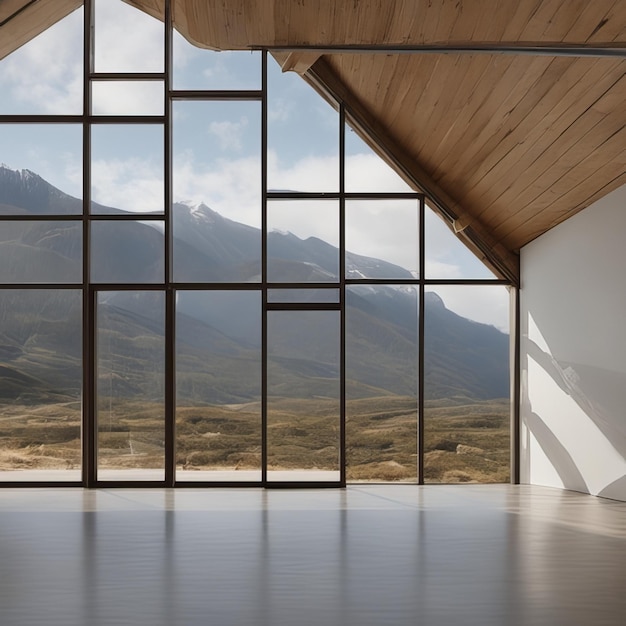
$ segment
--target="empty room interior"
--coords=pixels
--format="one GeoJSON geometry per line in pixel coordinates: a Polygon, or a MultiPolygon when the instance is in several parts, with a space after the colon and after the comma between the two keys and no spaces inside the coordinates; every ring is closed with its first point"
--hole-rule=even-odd
{"type": "Polygon", "coordinates": [[[626,4],[621,0],[267,0],[1,0],[0,5],[0,623],[4,626],[386,625],[618,625],[626,614],[626,284],[626,4]]]}

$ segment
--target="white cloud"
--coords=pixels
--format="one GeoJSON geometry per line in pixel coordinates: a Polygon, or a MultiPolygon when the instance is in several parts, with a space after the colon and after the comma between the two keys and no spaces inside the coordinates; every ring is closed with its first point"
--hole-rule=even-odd
{"type": "Polygon", "coordinates": [[[260,156],[244,157],[228,160],[222,159],[212,164],[197,163],[192,153],[189,151],[184,153],[178,153],[174,160],[173,182],[174,186],[174,201],[189,201],[195,203],[203,202],[208,206],[228,218],[258,227],[260,227],[261,187],[261,173],[260,156]]]}
{"type": "Polygon", "coordinates": [[[92,199],[101,204],[134,212],[162,212],[164,198],[162,168],[138,158],[111,160],[94,160],[92,164],[92,199]]]}
{"type": "Polygon", "coordinates": [[[95,5],[95,69],[99,72],[162,72],[164,57],[163,47],[164,37],[163,23],[134,8],[119,0],[98,0],[95,5]]]}
{"type": "Polygon", "coordinates": [[[290,119],[294,107],[294,103],[278,97],[272,98],[271,104],[268,108],[268,122],[285,122],[290,119]]]}
{"type": "Polygon", "coordinates": [[[506,286],[498,285],[491,286],[485,285],[440,285],[430,287],[426,290],[436,292],[442,299],[447,308],[464,317],[482,323],[491,325],[506,333],[509,333],[509,294],[506,286]]]}
{"type": "Polygon", "coordinates": [[[244,131],[248,124],[248,118],[242,117],[239,122],[223,121],[218,122],[216,121],[211,122],[208,129],[209,134],[217,138],[222,151],[226,151],[241,152],[242,148],[242,139],[244,131]]]}
{"type": "Polygon", "coordinates": [[[92,82],[92,110],[95,115],[163,115],[163,82],[143,81],[137,82],[125,81],[92,82]]]}
{"type": "Polygon", "coordinates": [[[82,112],[82,38],[80,34],[82,26],[82,10],[79,10],[47,30],[2,61],[0,77],[0,86],[2,90],[2,101],[0,111],[10,113],[76,114],[82,112]]]}

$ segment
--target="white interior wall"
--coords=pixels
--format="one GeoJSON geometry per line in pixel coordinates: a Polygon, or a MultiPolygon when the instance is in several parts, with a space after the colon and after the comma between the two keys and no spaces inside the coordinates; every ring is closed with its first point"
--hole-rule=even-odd
{"type": "Polygon", "coordinates": [[[566,488],[626,501],[626,186],[623,186],[524,247],[521,252],[521,398],[521,480],[525,483],[566,488]]]}

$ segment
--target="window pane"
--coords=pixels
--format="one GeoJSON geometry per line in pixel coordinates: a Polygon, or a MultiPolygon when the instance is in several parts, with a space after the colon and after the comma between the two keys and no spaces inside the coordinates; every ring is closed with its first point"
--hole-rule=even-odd
{"type": "Polygon", "coordinates": [[[337,201],[298,201],[291,200],[269,202],[267,212],[268,233],[267,238],[268,272],[268,282],[337,282],[339,274],[339,213],[337,201]]]}
{"type": "Polygon", "coordinates": [[[438,286],[435,291],[427,291],[425,295],[425,402],[424,477],[427,482],[451,483],[470,482],[508,482],[510,474],[510,401],[508,313],[509,296],[506,288],[501,286],[438,286]]]}
{"type": "Polygon", "coordinates": [[[58,124],[2,124],[0,128],[0,214],[7,215],[35,214],[48,215],[82,214],[82,129],[81,125],[58,124]]]}
{"type": "Polygon", "coordinates": [[[346,293],[346,437],[347,479],[353,481],[396,482],[417,481],[418,423],[418,287],[348,286],[346,293]]]}
{"type": "Polygon", "coordinates": [[[82,296],[79,290],[0,290],[0,480],[81,480],[81,433],[82,331],[81,310],[82,296]]]}
{"type": "Polygon", "coordinates": [[[177,391],[176,432],[177,481],[261,481],[261,294],[257,291],[177,291],[176,335],[176,387],[177,391]]]}
{"type": "Polygon", "coordinates": [[[346,278],[351,279],[367,278],[388,279],[409,279],[418,277],[419,263],[419,204],[417,200],[406,200],[391,199],[385,200],[346,201],[346,278]]]}
{"type": "Polygon", "coordinates": [[[92,221],[91,226],[91,281],[98,283],[164,283],[164,241],[162,233],[163,226],[162,222],[143,222],[124,220],[107,220],[105,221],[92,221]]]}
{"type": "Polygon", "coordinates": [[[345,129],[345,188],[347,192],[409,192],[413,191],[406,182],[346,124],[345,129]]]}
{"type": "Polygon", "coordinates": [[[82,223],[72,221],[16,221],[3,221],[0,226],[0,283],[82,283],[82,223]]]}
{"type": "Polygon", "coordinates": [[[97,394],[98,480],[164,480],[164,357],[164,292],[130,292],[102,292],[97,295],[97,394]]]}
{"type": "Polygon", "coordinates": [[[261,130],[261,104],[254,102],[175,102],[174,107],[174,119],[173,190],[175,203],[173,209],[173,279],[179,282],[255,282],[260,280],[261,268],[261,165],[260,152],[261,130]]]}
{"type": "MultiPolygon", "coordinates": [[[[82,81],[83,75],[83,12],[82,7],[50,27],[34,38],[26,40],[32,33],[30,28],[26,29],[25,36],[15,44],[24,43],[0,62],[0,114],[28,115],[37,114],[66,115],[78,115],[82,113],[83,105],[82,81]]],[[[3,38],[9,35],[12,25],[3,25],[3,38]]],[[[2,5],[11,4],[16,8],[27,3],[4,3],[2,5]]]]}
{"type": "Polygon", "coordinates": [[[92,106],[94,115],[164,115],[164,91],[162,82],[152,81],[93,81],[92,86],[92,106]]]}
{"type": "Polygon", "coordinates": [[[95,214],[104,214],[115,213],[121,210],[126,212],[157,213],[164,213],[164,195],[163,126],[158,124],[138,125],[106,125],[92,125],[91,178],[92,203],[91,211],[95,214]]]}
{"type": "Polygon", "coordinates": [[[283,73],[274,59],[268,58],[268,190],[308,191],[339,191],[339,117],[337,111],[317,94],[299,75],[293,72],[283,73]]]}
{"type": "Polygon", "coordinates": [[[435,279],[476,278],[474,279],[497,278],[453,233],[448,225],[431,209],[427,205],[425,216],[425,266],[426,278],[435,279]]]}
{"type": "Polygon", "coordinates": [[[280,481],[317,480],[339,481],[340,437],[340,311],[270,311],[267,318],[268,328],[268,396],[267,400],[268,422],[268,480],[280,481]]]}
{"type": "Polygon", "coordinates": [[[216,51],[199,48],[190,43],[178,32],[174,30],[173,60],[174,58],[173,87],[178,90],[257,90],[261,89],[261,56],[259,52],[237,51],[216,51]]]}
{"type": "Polygon", "coordinates": [[[339,289],[268,289],[268,302],[275,303],[339,303],[340,299],[340,294],[339,289]]]}
{"type": "Polygon", "coordinates": [[[164,42],[163,11],[151,7],[152,13],[156,11],[158,19],[130,6],[121,0],[95,0],[95,46],[94,63],[96,72],[164,72],[164,42]]]}

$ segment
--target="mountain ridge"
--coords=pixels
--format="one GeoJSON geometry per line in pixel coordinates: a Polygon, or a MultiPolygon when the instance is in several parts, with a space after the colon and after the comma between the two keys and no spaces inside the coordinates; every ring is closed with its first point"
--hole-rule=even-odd
{"type": "MultiPolygon", "coordinates": [[[[347,381],[355,397],[379,394],[413,395],[417,393],[418,316],[417,289],[410,287],[375,285],[349,285],[346,291],[346,339],[347,381]]],[[[0,281],[15,282],[15,272],[21,272],[22,282],[82,282],[82,224],[55,220],[53,215],[81,215],[83,202],[57,189],[29,169],[16,172],[0,166],[0,213],[15,215],[17,223],[23,215],[52,216],[50,221],[25,221],[12,228],[5,222],[0,239],[0,281]]],[[[425,375],[427,397],[467,396],[483,399],[505,397],[509,394],[508,363],[508,336],[493,327],[468,320],[447,309],[442,299],[434,292],[425,293],[425,375]]],[[[184,376],[221,381],[227,372],[245,371],[253,378],[261,342],[261,297],[229,295],[212,285],[213,291],[200,291],[198,298],[181,298],[178,307],[179,338],[178,355],[186,365],[179,382],[180,392],[193,402],[193,385],[185,385],[184,376]]],[[[226,218],[204,204],[177,203],[173,204],[173,242],[174,281],[184,283],[260,282],[261,230],[226,218]]],[[[163,233],[140,221],[148,217],[138,213],[137,220],[96,221],[92,237],[92,280],[96,283],[159,283],[163,281],[163,233]]],[[[63,345],[48,332],[41,334],[41,320],[23,317],[28,307],[11,302],[10,294],[0,293],[0,364],[13,369],[0,372],[14,396],[27,392],[14,381],[48,372],[55,385],[77,390],[77,383],[48,370],[63,361],[63,345]],[[35,336],[41,352],[32,352],[35,336]]],[[[337,248],[316,237],[304,238],[268,232],[268,280],[277,282],[336,282],[340,258],[337,248]]],[[[132,362],[130,329],[157,343],[158,331],[146,305],[133,298],[133,293],[120,290],[100,305],[103,314],[108,311],[117,320],[115,329],[106,329],[106,333],[128,334],[127,340],[116,343],[118,366],[132,362]]],[[[297,336],[300,331],[288,318],[281,341],[299,346],[300,360],[275,359],[273,366],[285,389],[297,382],[296,366],[310,372],[333,371],[315,356],[315,343],[321,341],[311,326],[311,338],[297,336]]],[[[347,277],[412,278],[410,271],[379,259],[346,252],[347,277]]],[[[34,308],[41,315],[51,315],[59,338],[80,332],[79,315],[75,310],[67,321],[60,312],[60,303],[53,293],[41,295],[34,308]]],[[[247,380],[244,390],[215,389],[215,400],[235,402],[257,398],[260,386],[247,380]]],[[[119,209],[94,204],[98,213],[127,214],[119,209]]],[[[75,360],[66,370],[76,376],[75,360]]],[[[154,359],[161,358],[155,346],[154,359]]],[[[77,354],[75,345],[67,353],[77,354]]],[[[149,351],[143,357],[150,362],[149,351]]]]}

